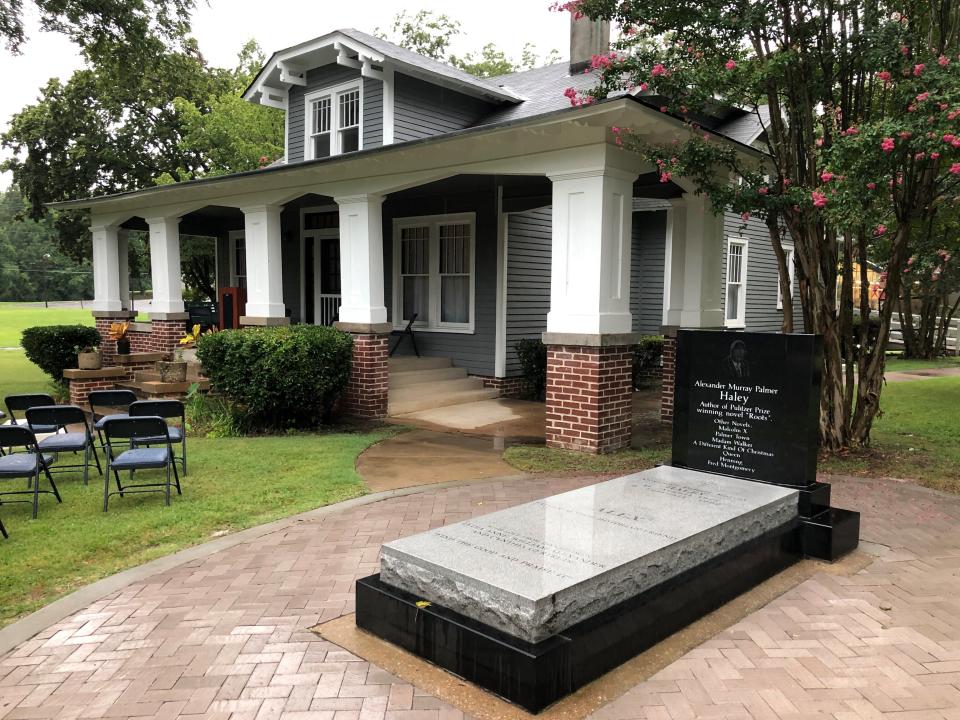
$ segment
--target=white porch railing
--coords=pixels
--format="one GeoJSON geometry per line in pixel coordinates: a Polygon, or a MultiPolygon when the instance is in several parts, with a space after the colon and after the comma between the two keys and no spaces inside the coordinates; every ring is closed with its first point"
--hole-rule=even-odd
{"type": "Polygon", "coordinates": [[[316,315],[316,324],[326,326],[332,325],[339,317],[339,310],[341,303],[341,295],[337,294],[321,294],[319,297],[319,304],[316,315]]]}

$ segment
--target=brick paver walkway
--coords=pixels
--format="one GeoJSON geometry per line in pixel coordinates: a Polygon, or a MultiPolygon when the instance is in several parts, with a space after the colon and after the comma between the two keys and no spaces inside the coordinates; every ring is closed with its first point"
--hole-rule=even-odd
{"type": "MultiPolygon", "coordinates": [[[[200,559],[130,587],[51,627],[0,660],[0,718],[226,718],[452,720],[463,716],[457,711],[304,629],[353,610],[353,580],[376,571],[379,545],[384,541],[578,486],[590,481],[564,479],[482,483],[426,491],[334,513],[200,559]]],[[[597,713],[596,717],[674,719],[701,717],[788,718],[960,718],[960,500],[894,482],[847,480],[834,484],[838,503],[864,511],[863,537],[877,561],[855,576],[816,575],[730,629],[719,634],[597,713]]]]}

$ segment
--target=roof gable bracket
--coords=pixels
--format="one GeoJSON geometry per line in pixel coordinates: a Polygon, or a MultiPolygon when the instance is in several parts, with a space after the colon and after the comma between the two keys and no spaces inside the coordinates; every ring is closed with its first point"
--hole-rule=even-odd
{"type": "Polygon", "coordinates": [[[337,64],[356,69],[362,69],[362,64],[358,58],[350,57],[348,54],[348,48],[339,42],[334,42],[334,48],[338,54],[336,59],[337,64]]]}
{"type": "Polygon", "coordinates": [[[371,59],[367,57],[361,56],[362,61],[361,74],[363,77],[384,81],[384,74],[383,70],[374,69],[371,59]]]}
{"type": "Polygon", "coordinates": [[[285,109],[286,105],[287,91],[264,85],[259,88],[261,94],[259,100],[260,104],[279,109],[285,109]]]}
{"type": "Polygon", "coordinates": [[[297,65],[284,61],[279,62],[280,76],[280,82],[292,85],[303,86],[307,85],[305,69],[297,65]]]}

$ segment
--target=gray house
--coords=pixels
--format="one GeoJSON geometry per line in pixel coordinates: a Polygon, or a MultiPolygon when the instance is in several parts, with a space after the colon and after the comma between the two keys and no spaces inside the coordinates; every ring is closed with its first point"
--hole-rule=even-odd
{"type": "MultiPolygon", "coordinates": [[[[514,343],[522,337],[543,337],[551,349],[551,368],[562,367],[565,352],[603,379],[616,363],[610,353],[669,326],[772,330],[780,328],[778,273],[763,223],[716,216],[683,178],[666,183],[635,155],[617,146],[611,126],[629,127],[653,140],[667,141],[686,132],[682,121],[659,111],[658,97],[626,95],[572,108],[564,89],[586,90],[596,82],[586,69],[592,53],[604,51],[609,32],[601,23],[571,22],[571,62],[484,80],[349,28],[274,53],[245,93],[246,100],[282,109],[286,118],[286,153],[282,161],[262,170],[59,204],[91,211],[96,295],[94,314],[104,323],[129,314],[125,244],[130,230],[149,230],[154,295],[151,327],[139,328],[154,349],[184,320],[178,257],[181,238],[215,237],[223,325],[334,324],[355,333],[358,357],[382,354],[352,385],[353,410],[375,417],[514,391],[519,372],[514,343]],[[413,323],[422,360],[386,361],[387,334],[413,323]]],[[[602,452],[623,445],[622,411],[605,412],[618,403],[596,391],[574,407],[561,407],[569,397],[552,386],[548,400],[548,442],[602,452]],[[577,413],[588,406],[593,419],[584,426],[577,413]]],[[[756,145],[764,128],[757,117],[731,107],[701,120],[703,128],[748,157],[761,157],[756,145]]],[[[405,342],[397,354],[410,354],[413,346],[405,342]]]]}

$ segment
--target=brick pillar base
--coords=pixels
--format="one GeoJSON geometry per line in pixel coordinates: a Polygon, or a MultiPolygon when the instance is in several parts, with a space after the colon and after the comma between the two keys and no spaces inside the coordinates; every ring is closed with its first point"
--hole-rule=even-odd
{"type": "Polygon", "coordinates": [[[389,375],[388,364],[389,334],[375,333],[354,333],[353,338],[353,350],[350,376],[342,408],[346,414],[363,419],[381,419],[387,417],[389,375]]]}
{"type": "Polygon", "coordinates": [[[673,422],[674,406],[675,372],[676,360],[676,333],[665,332],[662,363],[661,408],[660,412],[661,422],[669,424],[673,422]]]}
{"type": "Polygon", "coordinates": [[[614,452],[630,445],[632,425],[632,378],[633,348],[629,346],[598,347],[565,345],[549,345],[547,362],[546,425],[546,446],[581,451],[597,454],[614,452]]]}
{"type": "Polygon", "coordinates": [[[151,319],[151,329],[149,345],[149,352],[157,352],[172,353],[179,345],[180,339],[184,337],[185,333],[187,315],[183,313],[182,317],[175,315],[162,319],[151,319]]]}

